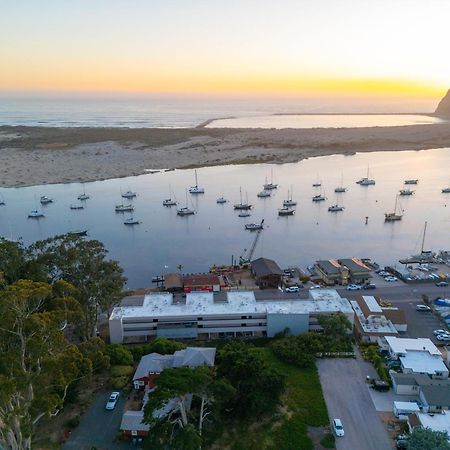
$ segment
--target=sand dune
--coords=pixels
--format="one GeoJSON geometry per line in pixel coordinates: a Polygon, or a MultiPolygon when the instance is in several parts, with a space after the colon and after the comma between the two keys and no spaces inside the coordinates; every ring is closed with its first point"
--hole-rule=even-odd
{"type": "Polygon", "coordinates": [[[450,146],[450,122],[439,124],[390,127],[324,129],[215,129],[207,128],[185,129],[64,128],[26,127],[0,127],[0,186],[7,187],[54,183],[89,181],[143,174],[148,169],[199,167],[210,165],[256,163],[276,163],[295,162],[305,158],[335,154],[351,154],[358,152],[416,150],[450,146]]]}

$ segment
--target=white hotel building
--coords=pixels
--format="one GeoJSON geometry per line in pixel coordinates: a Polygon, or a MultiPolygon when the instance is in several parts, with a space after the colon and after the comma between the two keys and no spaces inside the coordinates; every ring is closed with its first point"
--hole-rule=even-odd
{"type": "Polygon", "coordinates": [[[183,301],[174,298],[171,293],[153,293],[145,296],[140,306],[122,306],[114,308],[109,319],[110,342],[117,343],[147,339],[153,337],[162,337],[178,339],[213,339],[229,337],[260,336],[267,336],[271,337],[287,328],[295,335],[320,328],[316,317],[322,314],[344,313],[353,325],[354,312],[348,300],[342,297],[333,289],[310,290],[308,299],[283,300],[279,299],[257,301],[253,291],[235,291],[220,295],[208,292],[194,292],[187,294],[183,301]]]}

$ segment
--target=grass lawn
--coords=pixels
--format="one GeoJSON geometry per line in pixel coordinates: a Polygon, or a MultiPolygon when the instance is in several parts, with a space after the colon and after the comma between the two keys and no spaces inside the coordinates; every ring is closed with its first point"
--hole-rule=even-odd
{"type": "Polygon", "coordinates": [[[286,390],[282,397],[279,412],[263,421],[256,423],[246,423],[226,432],[211,448],[226,448],[232,450],[311,450],[315,448],[308,434],[307,426],[323,427],[329,426],[329,419],[318,375],[316,368],[302,369],[279,361],[269,347],[254,349],[262,354],[267,362],[286,376],[286,390]]]}

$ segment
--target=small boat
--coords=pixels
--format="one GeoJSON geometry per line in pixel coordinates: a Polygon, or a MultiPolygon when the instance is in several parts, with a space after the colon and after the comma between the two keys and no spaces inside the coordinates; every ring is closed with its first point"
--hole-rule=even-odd
{"type": "Polygon", "coordinates": [[[146,172],[150,174],[153,174],[160,173],[160,170],[147,170],[146,172]]]}
{"type": "Polygon", "coordinates": [[[295,211],[295,209],[287,207],[283,207],[283,208],[278,209],[278,215],[281,216],[290,216],[294,215],[295,211]]]}
{"type": "Polygon", "coordinates": [[[449,187],[446,187],[441,190],[442,193],[450,193],[450,184],[449,187]]]}
{"type": "Polygon", "coordinates": [[[77,236],[87,236],[88,230],[73,230],[75,231],[70,231],[67,233],[68,235],[77,236]]]}
{"type": "Polygon", "coordinates": [[[403,215],[399,212],[401,211],[397,211],[398,201],[398,196],[397,194],[394,208],[394,212],[390,213],[385,213],[385,221],[388,222],[397,221],[401,220],[403,215]]]}
{"type": "Polygon", "coordinates": [[[0,206],[2,206],[6,205],[4,198],[2,194],[0,194],[0,206]]]}
{"type": "Polygon", "coordinates": [[[271,197],[271,192],[268,190],[264,190],[260,192],[257,195],[257,197],[262,198],[271,197]]]}
{"type": "Polygon", "coordinates": [[[417,179],[406,179],[405,181],[404,179],[404,184],[407,185],[417,185],[419,180],[417,179]]]}
{"type": "Polygon", "coordinates": [[[139,220],[135,219],[132,217],[127,219],[123,222],[124,224],[125,225],[136,225],[142,223],[139,220]]]}
{"type": "Polygon", "coordinates": [[[341,182],[340,186],[336,187],[334,190],[335,193],[343,193],[347,191],[347,188],[343,186],[343,173],[341,176],[341,182]]]}
{"type": "Polygon", "coordinates": [[[201,187],[198,186],[197,173],[196,169],[195,171],[195,179],[196,183],[195,186],[189,188],[189,193],[194,194],[203,194],[205,193],[205,189],[201,187]]]}
{"type": "Polygon", "coordinates": [[[335,205],[330,205],[332,206],[328,207],[328,211],[331,212],[337,212],[342,211],[344,210],[344,206],[340,206],[337,204],[335,205]]]}
{"type": "Polygon", "coordinates": [[[318,202],[325,201],[326,199],[326,197],[324,195],[320,194],[313,196],[312,199],[313,202],[318,202]]]}
{"type": "Polygon", "coordinates": [[[278,188],[278,185],[273,183],[273,169],[271,169],[271,179],[270,183],[267,183],[267,178],[265,183],[263,186],[264,190],[273,190],[278,188]]]}
{"type": "Polygon", "coordinates": [[[121,194],[122,197],[127,199],[131,199],[137,196],[136,192],[133,192],[129,190],[126,192],[121,194]]]}
{"type": "Polygon", "coordinates": [[[376,183],[374,179],[369,178],[369,167],[368,165],[367,172],[367,176],[362,178],[355,183],[363,186],[375,185],[376,183]]]}
{"type": "Polygon", "coordinates": [[[413,195],[415,191],[408,189],[403,189],[399,191],[399,194],[402,196],[409,196],[413,195]]]}
{"type": "Polygon", "coordinates": [[[283,201],[283,207],[290,207],[295,206],[297,205],[297,201],[293,200],[292,195],[293,190],[291,185],[291,190],[289,191],[288,189],[288,192],[287,199],[283,201]]]}
{"type": "Polygon", "coordinates": [[[162,201],[163,206],[168,206],[166,207],[173,206],[177,205],[177,204],[176,200],[172,199],[173,198],[169,198],[164,200],[163,199],[163,203],[162,201]]]}
{"type": "Polygon", "coordinates": [[[40,203],[43,205],[48,204],[53,202],[53,199],[50,198],[44,195],[40,197],[40,203]]]}
{"type": "Polygon", "coordinates": [[[120,204],[122,205],[116,205],[115,207],[115,211],[118,212],[129,212],[134,210],[134,206],[130,204],[128,205],[120,204]]]}
{"type": "Polygon", "coordinates": [[[239,213],[238,216],[238,217],[242,217],[242,218],[251,216],[251,214],[247,211],[243,211],[239,213]]]}
{"type": "Polygon", "coordinates": [[[71,204],[70,207],[71,210],[80,210],[84,209],[84,205],[80,204],[71,204]]]}
{"type": "Polygon", "coordinates": [[[84,201],[90,198],[89,195],[87,195],[85,191],[85,186],[83,182],[83,193],[77,196],[78,200],[83,201],[84,201]]]}
{"type": "Polygon", "coordinates": [[[217,204],[224,204],[228,202],[228,200],[227,200],[223,197],[219,197],[216,201],[217,204]]]}
{"type": "Polygon", "coordinates": [[[238,204],[234,204],[234,210],[250,210],[252,207],[252,205],[248,203],[248,198],[245,203],[243,203],[242,198],[242,191],[240,187],[240,203],[238,204]]]}
{"type": "Polygon", "coordinates": [[[168,168],[170,169],[165,169],[164,172],[168,172],[175,171],[175,168],[168,168]]]}
{"type": "Polygon", "coordinates": [[[259,224],[255,223],[245,224],[245,229],[250,231],[261,230],[263,229],[264,218],[259,224]]]}
{"type": "Polygon", "coordinates": [[[178,209],[177,211],[177,215],[181,216],[185,216],[194,215],[195,213],[196,212],[192,209],[188,208],[188,201],[187,192],[188,192],[186,189],[186,206],[178,209]]]}
{"type": "Polygon", "coordinates": [[[28,215],[28,218],[40,218],[45,217],[45,214],[42,212],[35,209],[36,210],[32,210],[28,215]]]}
{"type": "Polygon", "coordinates": [[[313,183],[312,186],[315,187],[320,187],[321,186],[321,182],[318,181],[318,182],[313,183]]]}

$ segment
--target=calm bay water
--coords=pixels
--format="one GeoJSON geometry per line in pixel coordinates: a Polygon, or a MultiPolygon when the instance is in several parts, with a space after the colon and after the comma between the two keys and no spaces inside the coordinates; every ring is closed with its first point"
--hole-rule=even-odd
{"type": "Polygon", "coordinates": [[[427,249],[450,249],[450,195],[441,194],[442,188],[450,184],[450,148],[415,152],[386,152],[314,158],[293,164],[226,166],[198,169],[199,184],[206,189],[205,195],[189,196],[189,202],[197,211],[196,216],[178,217],[175,208],[162,207],[162,200],[168,197],[170,185],[181,205],[185,204],[185,189],[194,184],[194,171],[186,170],[86,183],[86,191],[91,197],[84,210],[72,211],[69,206],[83,190],[81,184],[64,184],[5,189],[0,189],[0,195],[7,203],[0,207],[0,235],[15,239],[21,236],[26,243],[76,229],[89,229],[89,237],[103,241],[110,252],[110,257],[119,260],[125,270],[129,287],[150,286],[152,276],[169,271],[176,271],[179,264],[184,266],[183,272],[206,272],[212,264],[230,263],[232,254],[237,258],[252,242],[255,234],[244,230],[244,224],[265,219],[265,227],[255,252],[255,257],[264,256],[277,260],[281,266],[296,265],[303,267],[323,258],[356,256],[372,258],[382,264],[389,264],[404,256],[418,251],[424,222],[428,220],[427,249]],[[384,223],[384,213],[393,211],[396,194],[406,178],[420,178],[419,185],[410,187],[416,191],[412,197],[402,197],[403,220],[396,223],[384,223]],[[114,205],[122,203],[121,191],[137,190],[134,217],[142,221],[140,225],[128,227],[122,223],[129,215],[115,213],[114,205]],[[277,211],[291,186],[298,204],[295,217],[277,217],[277,211]],[[239,201],[239,186],[255,207],[250,218],[239,218],[231,205],[239,201]],[[42,208],[47,216],[41,220],[27,219],[28,212],[38,206],[41,194],[53,197],[54,203],[42,208]],[[261,199],[256,197],[266,177],[270,178],[272,168],[275,182],[280,185],[271,198],[261,199]],[[338,197],[345,207],[345,212],[329,213],[327,207],[337,201],[334,188],[340,184],[342,173],[348,191],[338,197]],[[321,180],[328,200],[319,204],[310,200],[317,190],[311,186],[317,179],[321,180]],[[366,175],[368,165],[377,185],[365,187],[357,185],[355,181],[366,175]],[[216,205],[216,199],[222,195],[231,201],[224,205],[216,205]],[[370,222],[365,225],[366,215],[370,222]]]}

